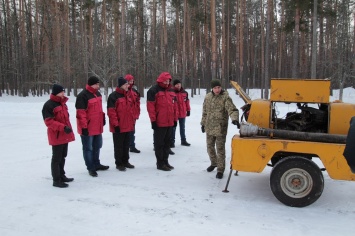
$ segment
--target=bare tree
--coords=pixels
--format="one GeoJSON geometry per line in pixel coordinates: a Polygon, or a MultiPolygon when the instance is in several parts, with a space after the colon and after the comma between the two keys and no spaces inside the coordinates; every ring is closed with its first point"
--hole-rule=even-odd
{"type": "Polygon", "coordinates": [[[264,98],[266,98],[267,100],[269,93],[269,82],[270,80],[269,75],[269,71],[270,51],[270,44],[271,24],[271,16],[273,13],[273,0],[268,0],[267,12],[266,29],[265,49],[265,64],[264,91],[264,98]]]}
{"type": "Polygon", "coordinates": [[[295,14],[294,18],[295,24],[293,36],[293,50],[292,70],[292,78],[298,78],[299,76],[299,42],[300,22],[300,0],[295,0],[295,4],[296,6],[295,10],[295,14]]]}
{"type": "Polygon", "coordinates": [[[315,0],[313,2],[313,7],[312,28],[312,51],[311,58],[312,56],[311,65],[311,78],[316,78],[316,69],[317,63],[316,65],[317,59],[317,2],[319,1],[315,0]]]}
{"type": "Polygon", "coordinates": [[[212,70],[211,75],[212,73],[212,78],[210,79],[217,78],[217,44],[216,25],[216,5],[215,0],[210,0],[210,19],[211,25],[210,23],[211,31],[211,51],[212,55],[211,66],[212,70]]]}
{"type": "Polygon", "coordinates": [[[83,87],[89,74],[97,74],[104,83],[114,85],[112,81],[119,74],[132,73],[139,77],[137,81],[143,95],[142,89],[154,83],[156,76],[163,70],[168,70],[175,76],[181,76],[185,86],[190,85],[194,95],[197,88],[208,87],[210,78],[221,78],[226,87],[229,79],[237,80],[244,86],[261,88],[261,97],[268,96],[268,80],[272,77],[292,77],[333,78],[332,87],[351,86],[355,75],[354,50],[354,28],[352,23],[355,13],[353,1],[296,0],[268,1],[199,0],[195,1],[185,0],[146,0],[140,1],[112,0],[0,0],[0,94],[5,93],[15,95],[26,96],[31,92],[37,96],[50,91],[50,87],[55,81],[67,86],[68,95],[73,87],[75,96],[78,88],[83,87]]]}

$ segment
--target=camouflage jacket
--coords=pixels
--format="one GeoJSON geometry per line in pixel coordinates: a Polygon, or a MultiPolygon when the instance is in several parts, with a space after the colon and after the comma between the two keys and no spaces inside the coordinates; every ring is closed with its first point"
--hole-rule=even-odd
{"type": "Polygon", "coordinates": [[[239,111],[233,103],[227,91],[222,90],[219,95],[215,95],[211,92],[207,94],[204,100],[203,107],[201,125],[205,127],[205,130],[208,135],[217,136],[223,136],[227,135],[228,123],[228,116],[231,116],[232,121],[237,120],[239,121],[239,111]]]}

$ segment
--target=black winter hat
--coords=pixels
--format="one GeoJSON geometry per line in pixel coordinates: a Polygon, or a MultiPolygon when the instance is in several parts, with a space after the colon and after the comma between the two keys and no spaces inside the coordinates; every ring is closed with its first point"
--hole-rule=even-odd
{"type": "Polygon", "coordinates": [[[99,79],[95,76],[91,76],[90,78],[89,76],[88,82],[87,82],[89,86],[91,86],[95,84],[99,83],[99,79]]]}
{"type": "Polygon", "coordinates": [[[213,88],[217,86],[221,86],[221,84],[220,80],[216,79],[212,79],[211,82],[211,88],[213,88]]]}
{"type": "Polygon", "coordinates": [[[54,84],[52,88],[52,94],[55,95],[56,95],[64,91],[65,91],[64,87],[60,86],[62,85],[54,84]]]}
{"type": "Polygon", "coordinates": [[[122,77],[119,77],[118,80],[118,87],[120,87],[125,84],[128,83],[127,80],[122,77]]]}
{"type": "Polygon", "coordinates": [[[179,83],[181,84],[181,81],[179,79],[175,79],[173,82],[173,84],[174,86],[179,83]]]}

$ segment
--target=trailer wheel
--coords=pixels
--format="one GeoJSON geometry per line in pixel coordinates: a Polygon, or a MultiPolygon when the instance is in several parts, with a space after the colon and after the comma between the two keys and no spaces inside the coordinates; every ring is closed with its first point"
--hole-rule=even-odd
{"type": "Polygon", "coordinates": [[[299,156],[291,156],[282,159],[275,165],[271,172],[270,179],[270,186],[274,195],[279,201],[288,206],[295,207],[304,207],[313,203],[321,196],[324,186],[324,180],[323,175],[318,166],[312,161],[306,158],[299,156]]]}

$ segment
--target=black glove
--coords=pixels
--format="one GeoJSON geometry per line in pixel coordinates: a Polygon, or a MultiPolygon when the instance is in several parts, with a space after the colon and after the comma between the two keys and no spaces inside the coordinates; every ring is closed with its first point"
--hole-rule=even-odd
{"type": "Polygon", "coordinates": [[[67,134],[71,133],[72,131],[72,130],[69,126],[65,126],[64,128],[64,132],[67,134]]]}
{"type": "Polygon", "coordinates": [[[106,124],[106,119],[104,117],[103,122],[103,126],[107,125],[106,124]]]}
{"type": "Polygon", "coordinates": [[[120,133],[120,128],[121,127],[117,126],[115,128],[114,126],[115,132],[116,133],[120,133]]]}
{"type": "Polygon", "coordinates": [[[177,121],[174,121],[174,127],[177,127],[177,121]]]}
{"type": "Polygon", "coordinates": [[[189,116],[190,116],[190,111],[187,111],[186,115],[189,116]]]}
{"type": "Polygon", "coordinates": [[[232,124],[236,125],[238,128],[239,130],[240,126],[240,125],[239,121],[235,120],[231,122],[233,123],[232,124]]]}
{"type": "Polygon", "coordinates": [[[205,128],[202,124],[201,129],[202,133],[205,133],[205,128]]]}
{"type": "Polygon", "coordinates": [[[151,123],[152,129],[154,130],[158,128],[157,123],[155,121],[151,123]]]}
{"type": "Polygon", "coordinates": [[[83,128],[82,131],[82,135],[84,136],[88,136],[89,134],[88,129],[87,128],[83,128]]]}

